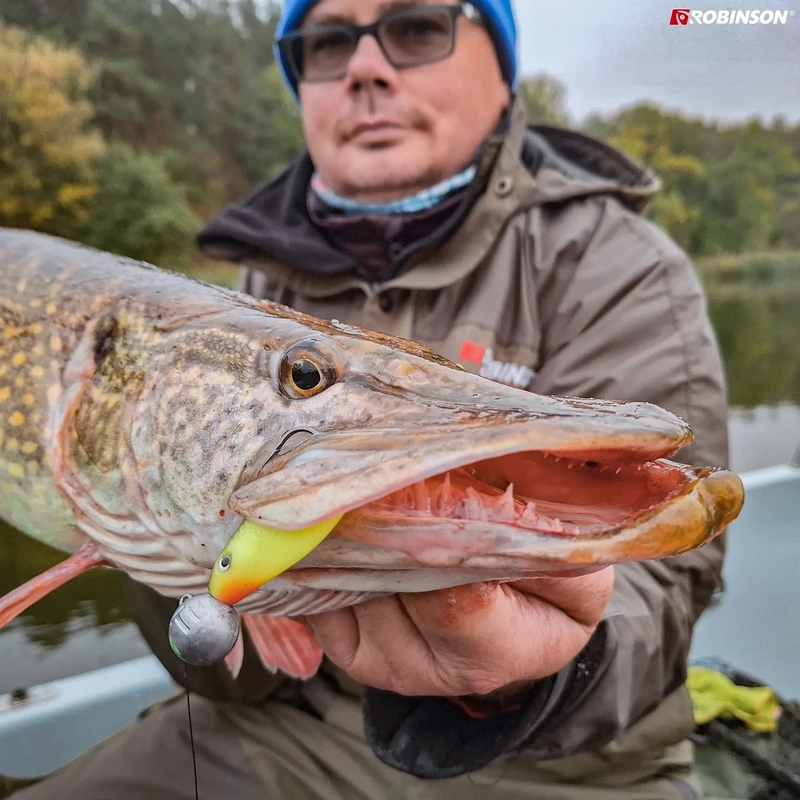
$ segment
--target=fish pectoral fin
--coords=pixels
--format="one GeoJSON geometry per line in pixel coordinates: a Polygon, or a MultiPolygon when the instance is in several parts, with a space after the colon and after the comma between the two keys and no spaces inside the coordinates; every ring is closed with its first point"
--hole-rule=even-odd
{"type": "Polygon", "coordinates": [[[108,563],[100,553],[95,543],[88,540],[79,550],[62,561],[26,582],[0,598],[0,630],[6,625],[38,601],[72,579],[94,567],[103,565],[108,563]]]}
{"type": "Polygon", "coordinates": [[[241,615],[244,626],[264,666],[273,673],[280,671],[293,678],[308,679],[315,675],[323,661],[323,651],[316,639],[301,623],[285,617],[274,617],[263,614],[245,614],[241,615]]]}
{"type": "Polygon", "coordinates": [[[224,661],[227,668],[233,679],[236,680],[242,668],[244,659],[244,648],[243,635],[240,628],[238,637],[234,646],[230,653],[225,657],[224,661]]]}

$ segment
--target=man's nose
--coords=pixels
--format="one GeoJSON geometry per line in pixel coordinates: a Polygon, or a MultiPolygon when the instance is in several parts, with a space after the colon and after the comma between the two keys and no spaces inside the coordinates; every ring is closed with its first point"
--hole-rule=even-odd
{"type": "Polygon", "coordinates": [[[371,35],[364,35],[360,39],[354,52],[349,62],[346,78],[350,90],[355,91],[371,87],[391,90],[395,88],[397,75],[396,69],[390,64],[383,52],[377,40],[371,35]]]}

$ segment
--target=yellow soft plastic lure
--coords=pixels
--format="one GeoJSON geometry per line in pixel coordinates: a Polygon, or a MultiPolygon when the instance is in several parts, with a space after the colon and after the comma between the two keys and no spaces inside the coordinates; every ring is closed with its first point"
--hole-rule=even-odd
{"type": "Polygon", "coordinates": [[[265,583],[293,566],[305,557],[329,535],[344,515],[339,515],[302,530],[286,531],[265,527],[250,521],[244,521],[229,541],[214,564],[208,586],[209,593],[217,599],[231,606],[241,601],[265,583]]]}

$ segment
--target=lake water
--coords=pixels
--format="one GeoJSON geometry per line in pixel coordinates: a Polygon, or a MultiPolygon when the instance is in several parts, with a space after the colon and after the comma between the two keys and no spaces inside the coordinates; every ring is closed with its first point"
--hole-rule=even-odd
{"type": "MultiPolygon", "coordinates": [[[[730,413],[731,467],[737,472],[790,462],[800,444],[800,289],[757,291],[745,286],[734,292],[728,286],[723,291],[710,293],[710,307],[725,359],[732,408],[730,413]]],[[[109,665],[150,652],[126,616],[122,576],[109,570],[98,570],[80,577],[47,596],[0,633],[0,693],[109,665]]],[[[0,525],[0,596],[60,560],[64,556],[0,525]]]]}

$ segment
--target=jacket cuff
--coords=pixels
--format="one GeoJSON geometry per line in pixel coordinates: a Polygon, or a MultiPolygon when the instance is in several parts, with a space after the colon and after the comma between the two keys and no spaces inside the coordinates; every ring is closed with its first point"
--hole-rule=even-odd
{"type": "Polygon", "coordinates": [[[560,672],[531,684],[527,691],[500,713],[481,714],[480,704],[473,705],[464,698],[410,697],[367,687],[363,700],[363,716],[366,739],[374,754],[387,765],[419,778],[444,780],[478,770],[507,755],[523,749],[555,720],[562,722],[588,686],[602,661],[605,648],[605,626],[602,622],[582,653],[560,672]]]}

